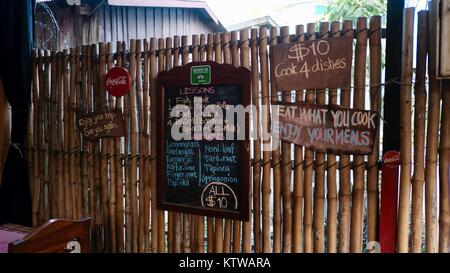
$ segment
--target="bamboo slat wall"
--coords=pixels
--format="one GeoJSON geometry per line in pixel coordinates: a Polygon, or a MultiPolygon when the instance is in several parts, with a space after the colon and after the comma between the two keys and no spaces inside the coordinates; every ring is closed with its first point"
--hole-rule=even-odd
{"type": "MultiPolygon", "coordinates": [[[[439,227],[447,232],[449,226],[448,209],[448,170],[450,89],[442,93],[443,112],[441,116],[439,106],[441,99],[438,82],[431,80],[426,86],[427,29],[428,11],[422,11],[419,16],[418,32],[420,36],[417,54],[417,67],[414,91],[415,102],[414,115],[411,114],[412,68],[413,9],[406,9],[404,69],[401,80],[381,82],[381,17],[358,18],[354,29],[352,21],[299,25],[294,30],[287,27],[267,29],[263,28],[237,32],[162,38],[116,43],[114,53],[112,43],[93,44],[59,52],[35,51],[33,61],[33,84],[28,145],[33,201],[33,222],[36,226],[50,218],[80,218],[88,216],[93,218],[93,250],[101,252],[363,252],[368,241],[378,241],[380,141],[378,137],[374,153],[368,156],[341,156],[319,153],[284,142],[271,152],[261,147],[276,144],[258,139],[252,139],[252,172],[250,200],[252,215],[248,223],[155,210],[156,187],[155,156],[158,149],[154,144],[157,138],[155,112],[156,77],[158,72],[193,61],[209,60],[252,69],[252,101],[258,109],[275,101],[303,101],[320,104],[339,104],[346,107],[363,108],[380,111],[383,84],[401,84],[402,88],[402,156],[399,238],[398,251],[421,251],[423,213],[426,217],[426,251],[446,251],[449,233],[439,233],[439,249],[438,244],[436,212],[439,208],[439,227]],[[268,45],[339,36],[352,34],[355,38],[354,75],[353,84],[342,89],[278,91],[271,80],[268,45]],[[126,137],[89,142],[80,136],[75,121],[76,113],[85,113],[104,108],[123,110],[127,131],[126,137]],[[105,92],[102,82],[107,69],[114,66],[124,66],[130,70],[133,84],[130,93],[118,100],[105,92]],[[411,168],[414,172],[412,182],[413,195],[410,199],[411,168]],[[411,202],[412,206],[411,238],[409,223],[411,202]],[[439,156],[439,185],[436,171],[439,156]],[[424,213],[421,205],[424,199],[426,204],[424,213]],[[438,188],[440,192],[439,203],[436,196],[438,188]]],[[[271,125],[266,111],[254,117],[258,120],[255,130],[261,130],[271,125]]],[[[448,81],[443,87],[449,89],[448,81]]]]}

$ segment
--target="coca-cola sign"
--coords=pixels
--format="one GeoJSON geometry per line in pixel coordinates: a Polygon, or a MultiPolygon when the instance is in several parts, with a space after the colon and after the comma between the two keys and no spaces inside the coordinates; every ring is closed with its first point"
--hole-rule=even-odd
{"type": "Polygon", "coordinates": [[[386,152],[383,157],[383,164],[388,167],[393,168],[397,168],[400,163],[400,153],[397,151],[392,150],[386,152]]]}
{"type": "Polygon", "coordinates": [[[130,90],[131,84],[131,77],[127,69],[126,69],[122,67],[116,67],[109,70],[105,77],[105,82],[104,82],[106,90],[113,96],[118,97],[120,97],[126,94],[130,90]]]}

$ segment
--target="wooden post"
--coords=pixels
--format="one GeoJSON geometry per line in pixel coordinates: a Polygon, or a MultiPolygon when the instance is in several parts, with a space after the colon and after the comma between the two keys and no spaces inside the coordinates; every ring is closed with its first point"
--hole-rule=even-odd
{"type": "Polygon", "coordinates": [[[412,73],[414,25],[414,8],[408,8],[404,10],[403,31],[402,71],[401,76],[400,107],[401,119],[400,134],[400,151],[401,161],[400,184],[399,205],[397,243],[397,251],[401,253],[408,252],[409,221],[410,205],[411,163],[411,114],[411,91],[412,73]]]}

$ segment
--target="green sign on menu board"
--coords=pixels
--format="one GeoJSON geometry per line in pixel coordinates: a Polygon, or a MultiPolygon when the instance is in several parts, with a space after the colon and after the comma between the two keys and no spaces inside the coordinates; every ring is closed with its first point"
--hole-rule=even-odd
{"type": "Polygon", "coordinates": [[[211,82],[211,66],[209,65],[203,65],[199,66],[192,66],[191,69],[191,85],[210,84],[211,82]]]}

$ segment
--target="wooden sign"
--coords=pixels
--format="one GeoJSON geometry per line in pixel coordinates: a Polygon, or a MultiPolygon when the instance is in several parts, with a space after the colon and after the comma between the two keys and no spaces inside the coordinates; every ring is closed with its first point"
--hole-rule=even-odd
{"type": "Polygon", "coordinates": [[[77,122],[80,131],[83,136],[84,137],[90,140],[93,140],[105,137],[120,137],[125,136],[125,127],[122,112],[120,109],[101,111],[91,113],[84,115],[78,117],[77,122]]]}
{"type": "MultiPolygon", "coordinates": [[[[236,219],[247,221],[249,217],[249,172],[250,166],[248,132],[248,117],[245,117],[245,140],[239,140],[235,138],[239,130],[233,131],[234,139],[222,138],[211,139],[208,135],[202,134],[202,130],[207,122],[212,120],[209,115],[201,112],[209,106],[219,106],[219,111],[226,115],[225,110],[227,106],[241,105],[245,106],[250,104],[250,71],[244,68],[236,68],[230,65],[207,62],[203,63],[193,63],[158,74],[159,97],[158,102],[159,122],[157,164],[158,164],[157,203],[159,209],[209,216],[236,219]],[[172,117],[172,112],[179,105],[186,108],[193,119],[186,126],[190,131],[188,140],[175,138],[172,132],[174,124],[186,117],[172,117]],[[191,85],[191,71],[197,67],[207,67],[210,66],[210,84],[191,85]]],[[[223,124],[223,130],[217,132],[225,134],[228,128],[237,128],[234,124],[223,124]]]]}
{"type": "Polygon", "coordinates": [[[270,50],[271,72],[276,84],[276,89],[281,90],[318,89],[345,87],[350,86],[353,49],[352,41],[352,37],[336,37],[338,38],[322,39],[288,44],[270,45],[270,50]]]}
{"type": "Polygon", "coordinates": [[[279,133],[280,139],[285,141],[304,146],[307,148],[324,153],[365,155],[364,154],[372,154],[379,122],[379,114],[376,112],[354,109],[347,109],[340,106],[322,106],[298,102],[300,103],[278,103],[278,123],[275,118],[273,126],[274,131],[279,133]]]}

